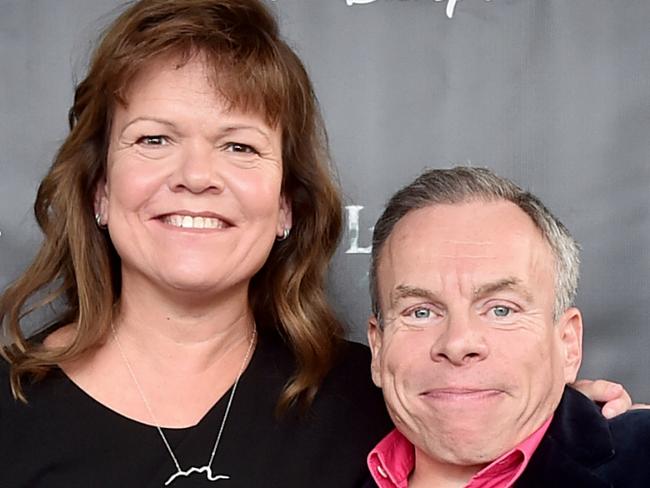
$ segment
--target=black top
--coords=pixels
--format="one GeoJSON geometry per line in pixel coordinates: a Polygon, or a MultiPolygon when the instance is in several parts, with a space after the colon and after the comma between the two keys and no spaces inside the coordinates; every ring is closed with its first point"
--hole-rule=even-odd
{"type": "MultiPolygon", "coordinates": [[[[367,473],[365,462],[366,455],[391,427],[380,392],[370,381],[368,349],[361,345],[352,343],[345,344],[339,361],[326,379],[307,414],[301,417],[294,413],[277,419],[274,412],[279,394],[293,370],[293,358],[287,347],[276,337],[260,337],[251,361],[241,378],[212,468],[213,475],[226,474],[230,479],[209,483],[204,472],[174,481],[170,487],[267,488],[343,488],[360,486],[367,473]]],[[[0,487],[5,488],[130,488],[161,487],[176,470],[171,458],[155,428],[124,417],[96,401],[77,386],[59,369],[42,381],[25,386],[28,406],[12,398],[9,385],[7,364],[0,360],[0,487]]],[[[228,391],[195,427],[164,430],[182,469],[203,466],[208,462],[229,396],[228,391]]]]}

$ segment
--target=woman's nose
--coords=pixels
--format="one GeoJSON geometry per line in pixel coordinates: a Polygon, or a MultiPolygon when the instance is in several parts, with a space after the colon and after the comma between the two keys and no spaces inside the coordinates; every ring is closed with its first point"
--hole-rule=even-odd
{"type": "Polygon", "coordinates": [[[184,147],[177,166],[171,180],[170,185],[173,191],[185,190],[195,193],[200,193],[208,191],[221,192],[224,187],[224,182],[220,171],[219,158],[219,153],[213,146],[203,142],[193,142],[192,144],[188,144],[184,147]]]}

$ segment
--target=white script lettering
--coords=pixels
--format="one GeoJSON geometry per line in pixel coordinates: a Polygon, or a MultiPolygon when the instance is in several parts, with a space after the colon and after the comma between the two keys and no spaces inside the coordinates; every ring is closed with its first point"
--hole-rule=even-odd
{"type": "MultiPolygon", "coordinates": [[[[459,0],[433,0],[437,2],[447,1],[446,12],[447,17],[451,19],[453,17],[456,5],[459,0]]],[[[349,6],[367,4],[373,3],[377,0],[346,0],[347,5],[349,6]]],[[[489,2],[491,0],[484,0],[489,2]]]]}
{"type": "MultiPolygon", "coordinates": [[[[361,247],[359,245],[360,229],[360,212],[364,207],[360,205],[349,205],[345,207],[347,216],[348,230],[350,246],[345,252],[347,254],[370,254],[373,246],[361,247]]],[[[369,230],[370,234],[374,231],[372,226],[369,230]]]]}

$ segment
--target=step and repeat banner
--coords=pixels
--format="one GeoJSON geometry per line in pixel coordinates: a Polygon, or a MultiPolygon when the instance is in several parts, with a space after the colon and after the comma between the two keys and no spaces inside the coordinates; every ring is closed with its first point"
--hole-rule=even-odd
{"type": "MultiPolygon", "coordinates": [[[[613,378],[626,384],[636,399],[650,401],[650,285],[650,2],[643,0],[271,0],[287,38],[305,62],[313,78],[327,124],[333,157],[346,198],[346,231],[330,271],[329,293],[354,340],[365,341],[365,326],[369,311],[367,270],[372,226],[387,198],[425,168],[465,164],[489,167],[536,193],[561,218],[582,245],[582,277],[578,301],[585,318],[585,359],[581,375],[613,378]]],[[[0,288],[4,288],[28,263],[41,239],[31,211],[36,189],[66,131],[74,83],[82,77],[89,52],[98,33],[121,10],[121,0],[0,0],[0,288]]]]}

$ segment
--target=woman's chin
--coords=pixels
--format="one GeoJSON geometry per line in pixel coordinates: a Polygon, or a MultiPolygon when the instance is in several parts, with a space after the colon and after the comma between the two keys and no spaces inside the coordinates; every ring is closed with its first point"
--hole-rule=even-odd
{"type": "Polygon", "coordinates": [[[234,291],[235,285],[231,285],[223,279],[217,280],[211,277],[206,276],[202,276],[198,273],[188,273],[186,274],[176,274],[172,276],[166,276],[160,280],[159,284],[163,286],[172,292],[176,292],[181,294],[201,296],[206,294],[215,295],[222,293],[226,293],[230,290],[234,291]]]}
{"type": "Polygon", "coordinates": [[[247,281],[233,280],[221,273],[208,273],[205,267],[198,269],[190,267],[181,269],[167,269],[160,273],[129,283],[128,277],[122,292],[127,295],[134,291],[135,295],[148,294],[145,290],[150,289],[154,296],[162,296],[166,300],[176,301],[177,299],[194,301],[207,299],[214,300],[221,296],[231,299],[238,295],[247,296],[247,281]]]}

